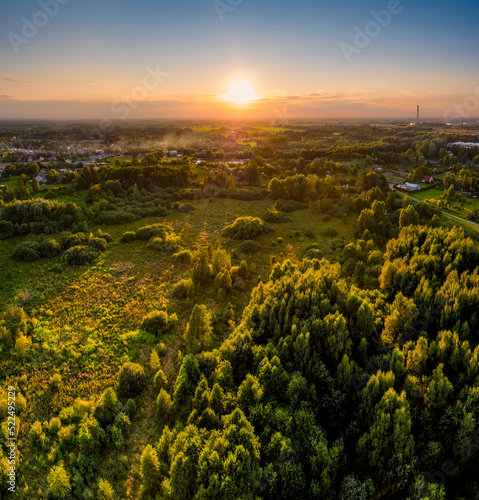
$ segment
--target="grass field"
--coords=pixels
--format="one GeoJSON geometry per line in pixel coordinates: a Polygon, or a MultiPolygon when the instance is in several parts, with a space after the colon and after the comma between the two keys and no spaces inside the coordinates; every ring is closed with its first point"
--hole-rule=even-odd
{"type": "Polygon", "coordinates": [[[423,201],[431,199],[436,199],[440,197],[444,192],[442,189],[433,188],[433,189],[426,190],[412,193],[412,196],[423,201]]]}

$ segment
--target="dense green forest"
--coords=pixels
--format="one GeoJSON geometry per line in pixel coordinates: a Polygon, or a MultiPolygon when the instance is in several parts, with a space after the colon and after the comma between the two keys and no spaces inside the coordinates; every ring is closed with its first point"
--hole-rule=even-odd
{"type": "Polygon", "coordinates": [[[456,206],[469,204],[479,182],[479,150],[447,145],[469,137],[430,126],[383,128],[364,125],[300,124],[282,127],[178,124],[127,124],[101,136],[93,124],[4,124],[0,142],[5,145],[0,194],[0,364],[0,498],[9,498],[13,476],[16,496],[25,499],[252,499],[408,499],[412,500],[479,499],[479,483],[476,475],[479,453],[479,237],[474,212],[469,221],[451,217],[456,206]],[[441,204],[425,202],[396,187],[399,179],[420,182],[425,175],[435,176],[435,184],[420,191],[443,190],[441,204]],[[49,161],[27,161],[15,149],[40,148],[49,161]],[[101,148],[106,157],[92,160],[90,153],[101,148]]]}

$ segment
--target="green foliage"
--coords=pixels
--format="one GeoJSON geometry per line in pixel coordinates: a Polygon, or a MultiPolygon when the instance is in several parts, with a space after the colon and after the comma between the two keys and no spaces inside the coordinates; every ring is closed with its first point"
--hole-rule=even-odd
{"type": "Polygon", "coordinates": [[[268,209],[265,215],[261,218],[265,221],[269,223],[283,223],[292,222],[292,219],[286,213],[275,210],[268,209]]]}
{"type": "Polygon", "coordinates": [[[224,228],[221,235],[234,239],[246,240],[251,239],[262,234],[268,233],[274,231],[265,222],[258,218],[252,217],[238,217],[234,223],[224,228]]]}
{"type": "Polygon", "coordinates": [[[144,317],[141,324],[141,328],[149,333],[153,334],[158,336],[167,333],[170,329],[169,320],[168,315],[166,311],[153,311],[144,317]]]}
{"type": "Polygon", "coordinates": [[[293,200],[288,200],[280,199],[276,201],[275,206],[276,210],[280,212],[293,212],[302,208],[303,208],[303,204],[297,201],[293,200]]]}
{"type": "Polygon", "coordinates": [[[94,262],[98,257],[98,252],[92,248],[88,246],[75,246],[70,248],[63,254],[62,259],[66,264],[80,266],[90,264],[94,262]]]}
{"type": "Polygon", "coordinates": [[[56,466],[52,466],[48,475],[47,479],[49,486],[47,493],[48,497],[54,499],[59,499],[66,498],[70,494],[71,490],[70,476],[65,469],[63,463],[56,466]]]}
{"type": "Polygon", "coordinates": [[[137,236],[136,232],[132,231],[127,231],[122,235],[121,240],[122,243],[128,243],[137,240],[137,236]]]}
{"type": "Polygon", "coordinates": [[[171,297],[179,300],[183,300],[191,296],[193,292],[194,285],[192,279],[183,279],[174,285],[171,292],[171,297]]]}
{"type": "Polygon", "coordinates": [[[142,452],[140,463],[140,473],[142,481],[142,492],[146,495],[154,497],[159,485],[158,484],[158,474],[160,466],[156,450],[152,446],[148,444],[142,452]]]}
{"type": "Polygon", "coordinates": [[[194,211],[195,209],[195,208],[192,204],[186,203],[187,204],[183,204],[178,207],[178,211],[181,213],[190,213],[194,211]]]}
{"type": "Polygon", "coordinates": [[[169,416],[173,407],[173,403],[170,396],[163,387],[161,388],[157,398],[156,405],[156,409],[158,414],[160,418],[165,418],[169,416]]]}
{"type": "Polygon", "coordinates": [[[98,500],[113,500],[115,499],[115,495],[114,491],[112,487],[108,481],[104,479],[100,479],[99,483],[98,484],[98,490],[97,494],[98,500]]]}
{"type": "Polygon", "coordinates": [[[238,251],[245,254],[250,255],[260,252],[262,248],[261,245],[253,240],[245,240],[240,243],[238,247],[238,251]]]}
{"type": "Polygon", "coordinates": [[[146,379],[143,367],[136,363],[128,362],[123,364],[119,374],[119,378],[118,397],[123,398],[136,397],[142,392],[146,385],[146,379]]]}
{"type": "Polygon", "coordinates": [[[178,263],[190,265],[192,263],[193,259],[192,253],[188,250],[181,250],[173,255],[173,259],[178,263]]]}
{"type": "Polygon", "coordinates": [[[26,262],[33,262],[41,258],[40,249],[40,243],[33,241],[23,241],[16,246],[13,251],[11,257],[16,260],[26,262]]]}
{"type": "Polygon", "coordinates": [[[211,342],[211,337],[213,332],[211,324],[211,315],[205,305],[201,305],[195,304],[188,323],[184,336],[189,352],[194,353],[207,349],[211,342]]]}

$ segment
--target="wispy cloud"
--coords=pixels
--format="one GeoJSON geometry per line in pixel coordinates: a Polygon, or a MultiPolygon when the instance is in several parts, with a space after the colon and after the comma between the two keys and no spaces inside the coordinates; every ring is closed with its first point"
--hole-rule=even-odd
{"type": "Polygon", "coordinates": [[[9,77],[5,77],[4,79],[12,83],[14,83],[24,85],[28,87],[33,87],[33,86],[30,82],[17,78],[9,77]]]}
{"type": "Polygon", "coordinates": [[[91,83],[94,85],[102,85],[102,82],[101,82],[97,80],[91,80],[91,83]]]}
{"type": "Polygon", "coordinates": [[[10,95],[0,94],[0,100],[13,100],[14,98],[14,96],[10,95]]]}

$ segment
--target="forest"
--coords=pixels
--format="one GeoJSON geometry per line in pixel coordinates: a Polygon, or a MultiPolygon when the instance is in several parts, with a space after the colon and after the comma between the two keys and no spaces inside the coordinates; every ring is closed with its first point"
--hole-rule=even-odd
{"type": "Polygon", "coordinates": [[[455,142],[470,140],[470,132],[447,130],[437,124],[374,126],[364,123],[298,123],[272,127],[262,124],[125,122],[102,134],[95,123],[5,122],[0,129],[0,259],[0,498],[10,498],[11,488],[20,499],[271,500],[277,499],[366,500],[479,500],[479,314],[479,237],[476,212],[465,218],[454,217],[456,207],[472,200],[479,185],[479,148],[458,147],[455,142]],[[421,184],[417,197],[397,187],[400,178],[421,184]],[[426,198],[432,189],[440,190],[442,204],[426,198]],[[432,186],[420,182],[426,175],[435,178],[432,186]]]}

